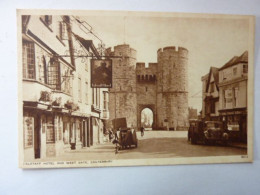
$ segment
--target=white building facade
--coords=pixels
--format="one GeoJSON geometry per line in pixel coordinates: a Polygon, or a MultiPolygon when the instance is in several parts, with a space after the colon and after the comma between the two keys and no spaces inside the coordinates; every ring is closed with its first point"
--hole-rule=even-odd
{"type": "Polygon", "coordinates": [[[22,17],[22,66],[23,70],[22,81],[23,119],[23,134],[24,160],[40,159],[55,157],[61,155],[67,150],[81,149],[83,147],[89,147],[95,144],[102,143],[105,121],[109,118],[108,105],[108,89],[98,89],[90,87],[90,60],[93,58],[100,58],[99,54],[95,48],[92,40],[85,33],[85,36],[78,36],[81,32],[79,24],[75,18],[67,16],[35,15],[31,16],[27,15],[22,17]],[[90,47],[87,47],[80,42],[79,37],[88,41],[90,47]]]}
{"type": "Polygon", "coordinates": [[[248,141],[247,140],[247,91],[248,59],[248,53],[246,50],[241,56],[233,58],[221,68],[219,70],[219,111],[221,118],[226,124],[228,129],[233,135],[234,139],[244,142],[248,141]]]}

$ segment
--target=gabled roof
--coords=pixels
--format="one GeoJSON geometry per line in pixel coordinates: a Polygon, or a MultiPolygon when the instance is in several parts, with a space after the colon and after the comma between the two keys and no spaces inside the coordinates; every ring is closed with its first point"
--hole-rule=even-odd
{"type": "Polygon", "coordinates": [[[226,68],[230,67],[239,63],[248,63],[248,51],[245,51],[242,55],[238,57],[239,56],[235,56],[230,60],[223,66],[218,70],[222,70],[226,68]]]}
{"type": "Polygon", "coordinates": [[[213,76],[214,80],[217,90],[219,90],[218,86],[219,80],[219,69],[215,67],[210,67],[210,70],[207,83],[206,87],[206,91],[208,91],[208,87],[209,89],[211,75],[213,76]]]}

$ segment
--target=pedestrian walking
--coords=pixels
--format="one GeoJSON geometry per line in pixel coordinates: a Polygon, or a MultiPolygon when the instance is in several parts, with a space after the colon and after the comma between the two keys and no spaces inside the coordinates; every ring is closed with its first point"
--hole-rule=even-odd
{"type": "Polygon", "coordinates": [[[111,141],[113,137],[113,133],[111,129],[110,128],[108,134],[109,132],[109,140],[111,143],[111,141]]]}
{"type": "Polygon", "coordinates": [[[144,127],[142,125],[141,130],[141,135],[143,138],[144,134],[144,127]]]}

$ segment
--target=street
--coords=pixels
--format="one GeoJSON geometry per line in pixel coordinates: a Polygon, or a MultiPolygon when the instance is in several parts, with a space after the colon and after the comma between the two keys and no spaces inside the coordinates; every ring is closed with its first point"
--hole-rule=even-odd
{"type": "Polygon", "coordinates": [[[158,158],[167,158],[190,157],[226,156],[231,155],[246,155],[247,151],[245,148],[234,147],[232,146],[212,145],[205,145],[201,144],[197,145],[191,145],[187,140],[187,131],[146,131],[142,138],[140,132],[137,132],[138,140],[138,148],[134,148],[121,150],[115,155],[115,145],[110,142],[106,142],[102,144],[96,145],[89,148],[83,148],[79,150],[73,150],[65,152],[63,156],[56,157],[53,159],[46,159],[47,161],[50,160],[68,161],[75,160],[102,160],[125,159],[135,159],[158,158]]]}

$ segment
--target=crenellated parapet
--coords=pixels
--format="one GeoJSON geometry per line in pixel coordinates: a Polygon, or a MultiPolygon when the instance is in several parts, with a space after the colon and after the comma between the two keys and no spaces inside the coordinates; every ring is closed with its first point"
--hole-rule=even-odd
{"type": "Polygon", "coordinates": [[[146,63],[139,62],[137,63],[136,64],[136,73],[137,81],[140,82],[154,82],[156,81],[157,71],[157,67],[158,63],[149,63],[147,67],[145,64],[146,63]]]}
{"type": "Polygon", "coordinates": [[[189,52],[186,48],[182,47],[169,46],[167,47],[161,48],[157,50],[157,54],[159,58],[160,57],[166,55],[170,55],[183,58],[188,58],[188,52],[189,52]]]}
{"type": "Polygon", "coordinates": [[[118,45],[113,48],[113,49],[110,47],[106,49],[106,55],[110,56],[114,56],[121,57],[119,56],[126,57],[136,59],[136,54],[137,54],[136,50],[130,47],[129,44],[121,44],[123,45],[118,45]]]}

